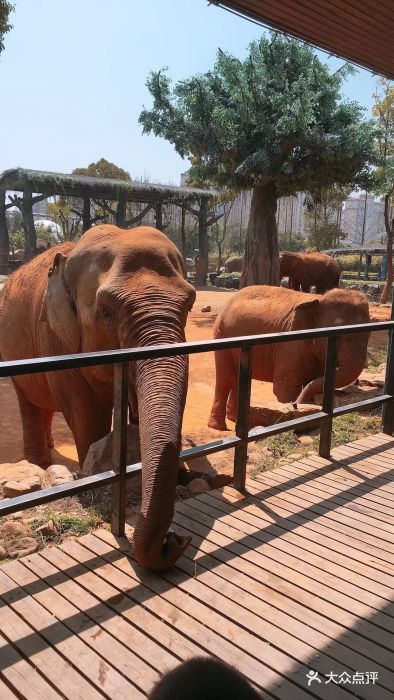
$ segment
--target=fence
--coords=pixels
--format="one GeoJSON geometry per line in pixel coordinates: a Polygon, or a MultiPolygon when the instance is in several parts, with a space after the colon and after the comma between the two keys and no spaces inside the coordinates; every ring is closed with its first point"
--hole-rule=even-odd
{"type": "Polygon", "coordinates": [[[142,464],[126,465],[128,401],[128,371],[130,362],[179,355],[200,353],[229,348],[240,348],[237,415],[235,435],[182,451],[180,456],[181,462],[235,447],[233,486],[242,491],[245,487],[248,442],[316,423],[320,426],[320,439],[319,454],[326,459],[330,454],[333,417],[364,408],[372,408],[383,404],[382,421],[382,431],[392,435],[394,427],[394,305],[390,321],[358,325],[297,331],[168,345],[150,346],[142,348],[79,354],[48,358],[40,358],[0,363],[0,377],[18,376],[36,373],[99,365],[114,364],[114,387],[113,470],[81,478],[75,482],[4,500],[0,504],[0,516],[5,515],[107,485],[112,485],[112,532],[119,537],[125,533],[126,480],[141,470],[142,464]],[[271,426],[249,430],[249,419],[253,348],[258,345],[298,341],[324,337],[328,338],[325,365],[325,379],[322,406],[320,411],[310,415],[271,426]],[[335,377],[337,366],[337,339],[343,335],[389,330],[385,384],[382,395],[368,400],[334,408],[335,377]]]}

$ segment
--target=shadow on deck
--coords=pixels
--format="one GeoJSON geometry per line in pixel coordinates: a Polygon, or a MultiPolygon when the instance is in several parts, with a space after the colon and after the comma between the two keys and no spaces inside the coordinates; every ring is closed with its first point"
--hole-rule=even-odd
{"type": "Polygon", "coordinates": [[[228,487],[178,503],[174,520],[177,529],[193,536],[192,544],[174,568],[158,576],[141,569],[132,559],[127,540],[118,541],[105,529],[0,567],[0,698],[73,698],[143,698],[161,674],[189,656],[211,654],[236,665],[267,698],[295,699],[360,697],[392,700],[394,688],[394,606],[392,602],[394,583],[394,438],[379,434],[333,450],[330,461],[312,456],[249,479],[245,496],[228,487]],[[314,674],[308,688],[307,672],[314,674]]]}

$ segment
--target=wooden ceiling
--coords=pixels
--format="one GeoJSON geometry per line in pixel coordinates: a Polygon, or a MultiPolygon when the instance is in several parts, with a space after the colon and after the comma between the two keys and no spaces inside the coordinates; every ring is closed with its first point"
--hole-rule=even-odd
{"type": "Polygon", "coordinates": [[[221,6],[268,26],[282,31],[357,64],[387,78],[394,79],[394,0],[211,0],[212,4],[221,6]]]}

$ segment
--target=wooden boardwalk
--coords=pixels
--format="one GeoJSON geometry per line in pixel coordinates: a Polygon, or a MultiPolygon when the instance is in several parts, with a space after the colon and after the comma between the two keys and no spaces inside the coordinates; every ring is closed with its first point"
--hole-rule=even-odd
{"type": "Polygon", "coordinates": [[[126,539],[118,542],[104,529],[0,567],[0,698],[91,700],[101,698],[143,699],[162,673],[191,656],[211,654],[236,665],[262,692],[262,697],[295,700],[360,697],[375,700],[391,700],[394,696],[394,606],[392,602],[394,583],[394,439],[378,434],[334,450],[331,461],[312,456],[247,480],[248,495],[242,497],[231,488],[214,491],[177,504],[175,519],[177,530],[193,535],[193,543],[177,566],[160,576],[144,571],[132,560],[126,539]]]}

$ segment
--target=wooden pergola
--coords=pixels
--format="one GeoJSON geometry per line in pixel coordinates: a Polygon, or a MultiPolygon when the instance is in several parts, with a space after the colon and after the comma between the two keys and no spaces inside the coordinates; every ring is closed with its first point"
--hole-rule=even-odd
{"type": "Polygon", "coordinates": [[[196,279],[201,284],[205,283],[208,261],[208,227],[211,222],[209,218],[209,203],[217,193],[212,190],[145,183],[132,181],[39,171],[20,168],[5,170],[0,176],[0,273],[7,266],[9,253],[9,241],[6,217],[6,210],[16,205],[16,200],[22,213],[26,234],[25,258],[30,259],[36,252],[36,233],[33,215],[33,205],[41,200],[56,196],[66,196],[79,200],[82,213],[82,225],[83,231],[89,230],[93,222],[91,216],[92,202],[97,200],[115,202],[114,221],[120,228],[138,224],[150,209],[155,209],[155,224],[158,229],[163,230],[163,205],[174,204],[182,209],[182,243],[184,243],[184,231],[185,213],[188,212],[197,217],[199,234],[199,256],[196,279]],[[126,222],[126,205],[130,202],[141,203],[145,205],[140,213],[126,222]],[[7,192],[19,193],[16,198],[7,194],[7,192]]]}

